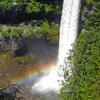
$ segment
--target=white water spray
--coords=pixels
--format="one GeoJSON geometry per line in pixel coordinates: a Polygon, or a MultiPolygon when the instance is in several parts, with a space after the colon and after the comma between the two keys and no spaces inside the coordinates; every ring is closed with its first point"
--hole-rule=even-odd
{"type": "MultiPolygon", "coordinates": [[[[60,69],[60,74],[63,76],[63,72],[64,73],[62,69],[63,68],[67,68],[65,69],[71,71],[70,67],[68,65],[69,65],[68,60],[69,55],[70,51],[68,51],[72,49],[72,44],[74,43],[77,36],[78,24],[79,10],[80,12],[79,6],[80,8],[80,0],[64,0],[62,15],[60,30],[60,34],[59,47],[59,55],[58,60],[59,58],[59,64],[60,68],[59,71],[60,69]],[[65,59],[67,63],[67,66],[65,64],[65,59]]],[[[61,76],[60,80],[63,80],[63,77],[62,78],[61,76]]]]}
{"type": "MultiPolygon", "coordinates": [[[[65,61],[64,63],[65,58],[68,58],[69,54],[69,50],[72,49],[72,42],[73,44],[75,40],[77,35],[78,20],[79,12],[80,0],[64,0],[63,7],[61,22],[60,31],[59,47],[58,63],[60,63],[57,65],[61,66],[60,65],[63,67],[65,66],[65,61]]],[[[38,83],[37,81],[36,85],[35,83],[32,88],[33,88],[33,92],[34,90],[37,91],[41,91],[41,92],[54,89],[55,90],[59,90],[59,84],[57,80],[58,80],[58,74],[57,76],[58,66],[55,70],[51,70],[48,75],[45,76],[40,79],[38,83]]],[[[63,75],[63,72],[62,73],[63,75]]]]}

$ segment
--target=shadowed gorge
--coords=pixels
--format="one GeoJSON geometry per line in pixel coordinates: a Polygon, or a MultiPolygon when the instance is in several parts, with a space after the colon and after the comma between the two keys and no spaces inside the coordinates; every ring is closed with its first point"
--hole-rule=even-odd
{"type": "Polygon", "coordinates": [[[2,58],[0,58],[2,60],[1,63],[1,67],[3,71],[0,73],[3,75],[2,73],[6,74],[0,78],[1,79],[5,78],[9,78],[9,80],[12,76],[13,79],[17,77],[18,78],[19,76],[19,80],[21,76],[28,76],[29,74],[42,72],[44,71],[54,64],[58,63],[57,62],[58,48],[58,46],[57,45],[53,45],[49,43],[50,42],[45,39],[46,38],[43,38],[39,39],[26,39],[22,41],[22,45],[21,49],[16,50],[16,56],[15,58],[11,58],[9,55],[8,58],[5,54],[6,59],[5,57],[4,60],[3,59],[3,56],[1,56],[2,58]],[[31,57],[25,56],[28,58],[22,58],[23,54],[26,55],[31,55],[31,57]],[[5,64],[2,64],[2,61],[4,61],[5,64]],[[6,77],[6,75],[7,73],[8,77],[6,77]],[[9,66],[10,68],[7,67],[9,66]],[[13,67],[14,66],[16,67],[13,67]],[[7,70],[4,70],[5,69],[7,70]],[[15,73],[12,73],[13,72],[15,73]]]}

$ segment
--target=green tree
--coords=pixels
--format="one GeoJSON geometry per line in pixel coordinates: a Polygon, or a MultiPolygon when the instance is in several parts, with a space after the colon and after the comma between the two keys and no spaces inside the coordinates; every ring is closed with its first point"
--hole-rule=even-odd
{"type": "MultiPolygon", "coordinates": [[[[83,24],[83,28],[74,45],[74,49],[71,52],[72,55],[70,57],[72,68],[72,76],[71,76],[69,81],[67,81],[63,82],[63,86],[60,92],[60,97],[61,95],[62,100],[99,100],[100,98],[100,31],[99,33],[100,27],[99,28],[100,24],[98,21],[100,20],[100,10],[99,12],[100,5],[99,1],[95,0],[85,0],[86,6],[85,4],[82,10],[82,16],[84,16],[84,13],[87,13],[87,17],[86,15],[85,19],[86,20],[82,19],[84,23],[83,24]],[[92,2],[92,7],[91,5],[92,2]]],[[[68,73],[66,76],[66,73],[64,71],[64,78],[68,77],[68,73]]],[[[65,71],[65,68],[64,70],[65,71]]]]}

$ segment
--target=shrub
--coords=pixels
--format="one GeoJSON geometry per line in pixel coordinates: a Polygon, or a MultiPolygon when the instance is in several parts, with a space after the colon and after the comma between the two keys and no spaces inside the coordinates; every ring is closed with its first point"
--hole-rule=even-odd
{"type": "MultiPolygon", "coordinates": [[[[99,24],[98,22],[100,13],[98,8],[98,4],[100,8],[100,4],[98,0],[94,1],[95,0],[89,0],[87,3],[87,0],[85,0],[85,1],[87,5],[83,6],[87,8],[88,9],[86,9],[88,13],[83,24],[84,25],[83,29],[87,30],[85,32],[81,32],[74,45],[74,49],[71,52],[70,61],[72,73],[71,77],[68,76],[65,72],[66,69],[64,69],[64,76],[65,80],[66,80],[66,77],[68,77],[71,79],[67,81],[64,81],[62,82],[63,86],[61,90],[60,96],[62,97],[62,100],[99,100],[100,98],[100,35],[99,28],[100,30],[99,24]],[[88,11],[89,6],[90,8],[91,2],[95,5],[95,9],[92,9],[92,13],[88,11]]],[[[84,13],[84,8],[82,12],[84,13]]]]}

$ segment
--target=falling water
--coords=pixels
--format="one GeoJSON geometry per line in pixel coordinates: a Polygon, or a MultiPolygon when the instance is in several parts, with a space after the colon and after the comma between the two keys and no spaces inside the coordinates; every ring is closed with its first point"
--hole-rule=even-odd
{"type": "MultiPolygon", "coordinates": [[[[80,0],[64,0],[63,7],[61,22],[60,33],[59,50],[58,61],[58,65],[63,67],[65,66],[64,63],[65,65],[64,61],[66,57],[67,59],[69,55],[69,50],[72,49],[72,42],[73,44],[75,40],[77,35],[78,20],[79,12],[80,0]]],[[[39,80],[36,84],[34,84],[32,88],[33,88],[33,92],[34,90],[37,91],[41,91],[41,92],[52,89],[57,90],[59,90],[58,79],[57,70],[58,72],[58,67],[55,68],[57,69],[50,70],[47,75],[46,75],[39,80]]],[[[54,66],[56,66],[55,64],[54,66]]]]}
{"type": "MultiPolygon", "coordinates": [[[[68,69],[67,70],[71,71],[69,70],[71,69],[67,66],[68,67],[66,67],[65,62],[66,59],[67,65],[68,65],[68,58],[70,51],[72,48],[72,44],[73,44],[75,40],[77,35],[78,25],[79,10],[80,4],[80,0],[64,0],[62,15],[60,30],[60,34],[59,47],[59,57],[58,55],[60,70],[60,74],[64,75],[63,74],[63,70],[61,69],[65,67],[68,69]]],[[[60,78],[63,79],[63,78],[64,77],[60,78]]]]}

